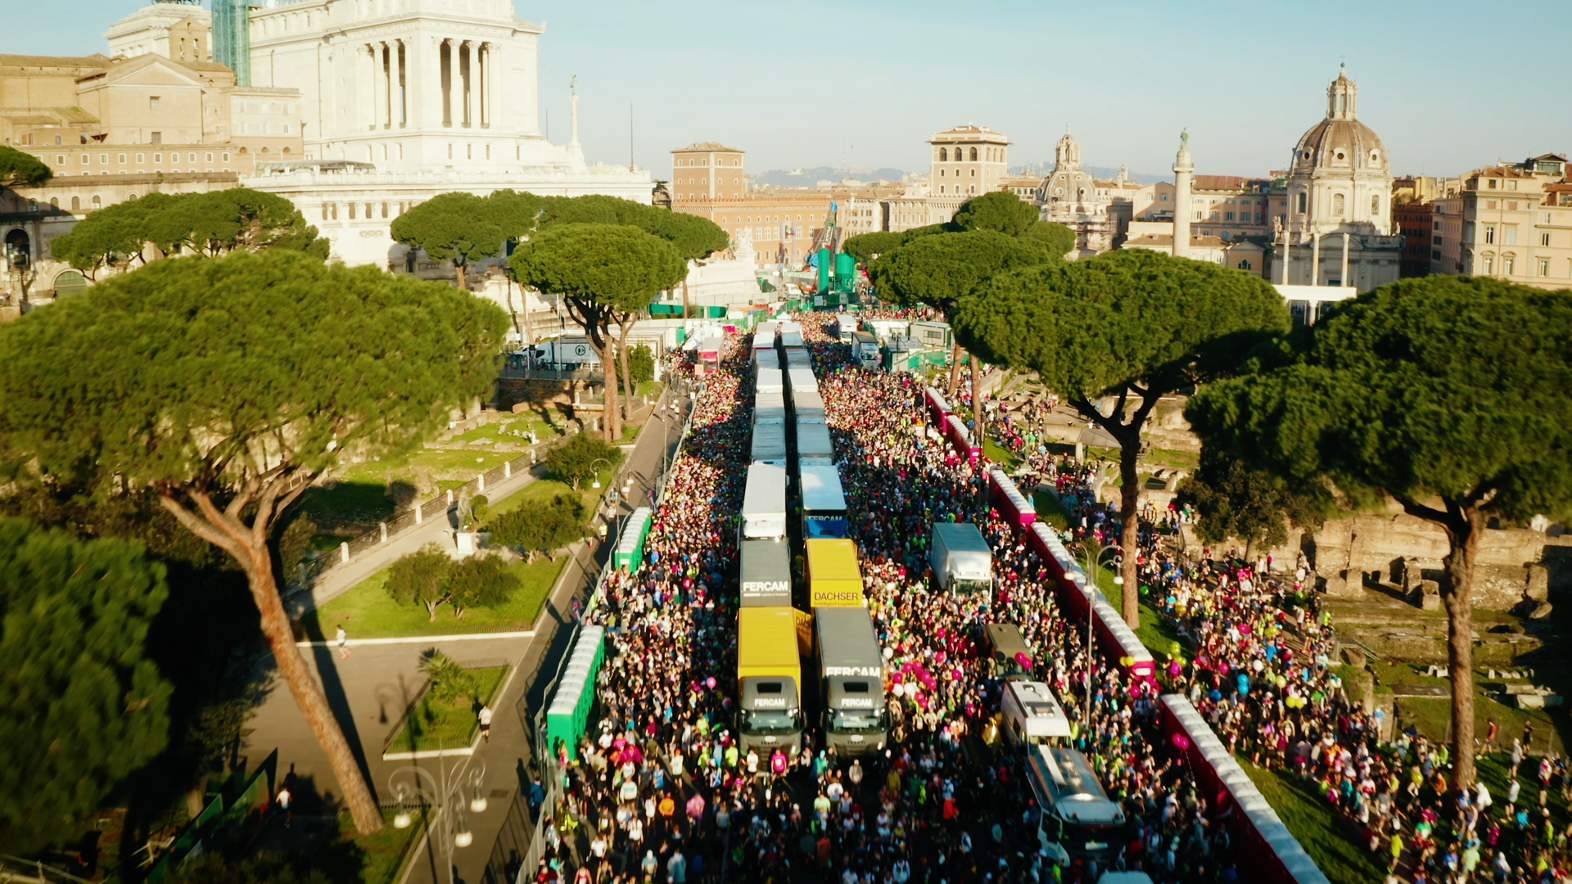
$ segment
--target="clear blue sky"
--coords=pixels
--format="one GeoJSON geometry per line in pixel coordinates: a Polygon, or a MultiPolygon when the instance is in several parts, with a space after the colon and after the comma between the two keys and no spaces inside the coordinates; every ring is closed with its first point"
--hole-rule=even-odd
{"type": "MultiPolygon", "coordinates": [[[[589,159],[627,162],[629,103],[633,104],[637,163],[668,177],[670,148],[711,139],[748,151],[749,170],[838,165],[927,169],[927,137],[935,130],[970,121],[1010,135],[1012,164],[1052,159],[1053,143],[1070,123],[1086,164],[1165,174],[1171,165],[1180,129],[1188,126],[1198,173],[1258,175],[1283,166],[1298,136],[1324,115],[1326,85],[1344,59],[1359,88],[1359,117],[1382,136],[1398,173],[1454,174],[1497,160],[1572,148],[1572,115],[1565,112],[1572,62],[1555,48],[1572,36],[1572,21],[1560,14],[1530,15],[1511,24],[1476,5],[1444,0],[1385,0],[1245,3],[1111,0],[1093,4],[1058,0],[882,0],[878,2],[685,0],[680,5],[639,0],[514,0],[519,16],[549,23],[541,43],[541,95],[554,141],[568,138],[568,77],[579,75],[582,141],[589,159]],[[1508,28],[1511,38],[1486,35],[1487,28],[1508,28]]],[[[144,0],[0,0],[8,24],[0,33],[0,53],[82,54],[105,49],[101,31],[144,0]]]]}

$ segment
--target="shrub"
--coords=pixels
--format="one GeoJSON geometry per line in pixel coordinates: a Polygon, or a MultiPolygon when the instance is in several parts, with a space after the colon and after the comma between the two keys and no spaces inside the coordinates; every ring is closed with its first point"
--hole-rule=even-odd
{"type": "Polygon", "coordinates": [[[560,480],[569,483],[576,491],[584,478],[593,477],[602,465],[595,463],[602,460],[614,467],[620,457],[620,452],[608,443],[580,432],[562,445],[555,447],[546,455],[545,462],[548,472],[560,480]]]}
{"type": "Polygon", "coordinates": [[[466,670],[450,657],[436,648],[429,648],[421,654],[420,670],[432,681],[427,697],[438,702],[451,703],[468,698],[473,700],[478,690],[478,686],[472,674],[466,670]]]}
{"type": "Polygon", "coordinates": [[[515,549],[532,561],[542,552],[547,553],[580,538],[588,513],[581,498],[572,495],[558,494],[550,503],[519,509],[499,516],[491,527],[491,542],[515,549]]]}

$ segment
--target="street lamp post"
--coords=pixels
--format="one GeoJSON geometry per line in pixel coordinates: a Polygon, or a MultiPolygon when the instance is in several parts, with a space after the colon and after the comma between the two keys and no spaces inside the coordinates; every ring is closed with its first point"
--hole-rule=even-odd
{"type": "Polygon", "coordinates": [[[612,464],[605,458],[598,458],[591,463],[590,468],[592,472],[593,479],[591,488],[598,489],[602,487],[599,477],[599,472],[596,468],[596,464],[606,464],[608,467],[612,464]]]}
{"type": "MultiPolygon", "coordinates": [[[[1087,668],[1085,675],[1085,727],[1091,727],[1092,685],[1092,675],[1094,667],[1094,657],[1093,653],[1095,610],[1092,593],[1098,588],[1096,576],[1104,558],[1110,553],[1120,554],[1120,547],[1116,544],[1098,544],[1089,537],[1082,544],[1087,563],[1088,578],[1092,581],[1087,594],[1088,622],[1086,641],[1087,668]]],[[[1116,572],[1113,578],[1115,585],[1123,586],[1123,576],[1116,572]]],[[[1089,735],[1086,744],[1091,745],[1089,735]]]]}
{"type": "Polygon", "coordinates": [[[470,812],[479,814],[487,810],[488,801],[482,789],[486,763],[482,760],[461,778],[451,778],[439,755],[439,770],[437,774],[412,765],[397,768],[389,775],[389,785],[396,798],[398,808],[393,821],[395,828],[407,828],[412,822],[410,804],[424,805],[433,809],[427,824],[429,837],[437,840],[431,844],[433,850],[440,844],[448,872],[449,884],[455,884],[453,854],[454,848],[464,848],[473,843],[474,837],[468,826],[464,811],[466,803],[470,812]],[[436,827],[432,826],[430,819],[435,819],[436,827]],[[471,795],[466,801],[465,792],[471,795]]]}

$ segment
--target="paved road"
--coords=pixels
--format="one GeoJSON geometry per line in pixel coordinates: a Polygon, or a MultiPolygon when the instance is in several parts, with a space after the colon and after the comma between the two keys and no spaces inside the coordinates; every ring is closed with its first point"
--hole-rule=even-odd
{"type": "MultiPolygon", "coordinates": [[[[583,545],[574,546],[573,559],[562,572],[532,636],[353,647],[347,660],[333,647],[302,648],[314,675],[319,679],[352,746],[357,746],[373,792],[385,803],[393,798],[388,779],[399,768],[411,765],[461,781],[472,766],[486,765],[481,788],[490,803],[485,813],[466,815],[475,843],[454,853],[455,881],[477,884],[494,879],[485,876],[499,835],[507,825],[519,829],[519,819],[508,820],[514,797],[529,786],[525,770],[533,755],[526,720],[542,705],[545,684],[555,672],[570,631],[557,629],[568,620],[573,598],[582,598],[593,584],[606,551],[604,542],[594,554],[583,545]],[[496,711],[489,743],[483,743],[472,758],[424,759],[417,761],[383,761],[382,754],[406,707],[425,681],[418,670],[419,652],[434,645],[465,665],[507,662],[517,666],[502,696],[491,706],[496,711]]],[[[281,775],[294,771],[297,801],[305,812],[319,797],[338,793],[328,762],[286,688],[277,684],[253,715],[245,739],[245,751],[256,761],[278,748],[281,775]]],[[[620,476],[633,477],[631,493],[617,507],[622,515],[643,504],[680,437],[682,418],[659,406],[634,445],[620,476]]],[[[409,884],[449,884],[445,857],[426,849],[409,870],[409,884]]],[[[271,659],[265,656],[259,665],[271,666],[271,659]]],[[[509,858],[503,850],[498,868],[509,858]]],[[[661,404],[678,399],[673,392],[661,404]]]]}

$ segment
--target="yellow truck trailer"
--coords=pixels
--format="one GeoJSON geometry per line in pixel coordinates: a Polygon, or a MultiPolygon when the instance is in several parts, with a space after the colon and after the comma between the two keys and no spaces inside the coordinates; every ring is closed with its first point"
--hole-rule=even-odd
{"type": "Polygon", "coordinates": [[[857,549],[853,541],[846,539],[807,539],[805,543],[810,602],[811,607],[858,607],[867,606],[858,560],[857,549]]]}
{"type": "Polygon", "coordinates": [[[739,701],[738,709],[741,750],[754,748],[766,756],[778,746],[793,754],[800,748],[804,719],[801,707],[801,675],[795,609],[788,607],[745,607],[739,609],[737,665],[739,701]]]}

